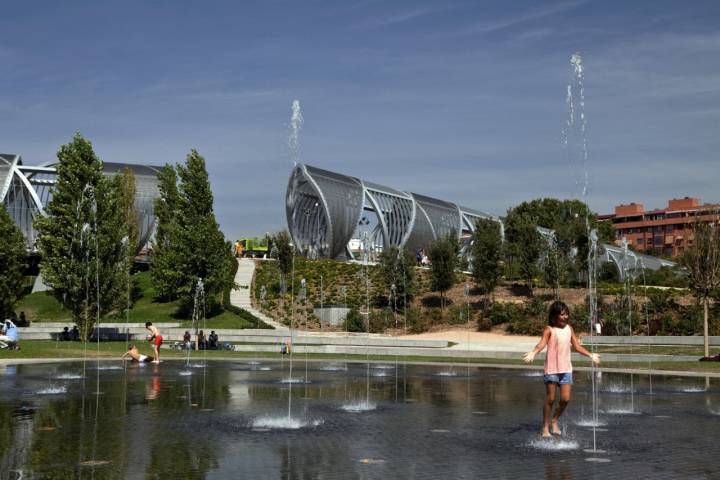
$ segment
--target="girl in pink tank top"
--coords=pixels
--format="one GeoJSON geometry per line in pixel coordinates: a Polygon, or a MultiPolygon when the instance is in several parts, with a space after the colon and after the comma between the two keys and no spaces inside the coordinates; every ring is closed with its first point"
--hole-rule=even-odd
{"type": "Polygon", "coordinates": [[[572,327],[568,324],[569,312],[567,305],[559,301],[555,301],[551,306],[549,312],[548,326],[546,326],[541,340],[532,351],[525,354],[523,358],[526,363],[531,363],[534,359],[535,355],[540,352],[547,346],[544,368],[544,380],[546,387],[546,399],[543,410],[543,424],[542,437],[549,437],[553,434],[560,435],[558,421],[570,400],[571,396],[572,376],[571,347],[581,354],[590,358],[595,364],[599,364],[600,360],[599,355],[588,352],[579,342],[575,336],[572,327]],[[551,419],[551,415],[558,385],[560,389],[560,400],[551,419]]]}

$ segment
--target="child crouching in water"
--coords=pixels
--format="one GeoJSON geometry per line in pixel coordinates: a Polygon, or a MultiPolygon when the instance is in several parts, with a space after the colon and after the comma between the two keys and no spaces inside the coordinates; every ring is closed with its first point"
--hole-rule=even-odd
{"type": "Polygon", "coordinates": [[[547,346],[544,368],[544,382],[546,386],[546,398],[543,409],[543,424],[542,437],[549,437],[553,434],[560,435],[558,421],[571,398],[572,375],[571,346],[579,353],[590,358],[595,365],[600,363],[600,356],[587,351],[578,341],[571,326],[568,324],[569,310],[566,304],[560,301],[556,301],[550,306],[548,324],[545,328],[541,340],[534,349],[523,356],[523,360],[527,363],[531,363],[534,359],[535,355],[540,352],[547,346]],[[560,389],[560,399],[551,420],[551,415],[558,385],[560,389]]]}

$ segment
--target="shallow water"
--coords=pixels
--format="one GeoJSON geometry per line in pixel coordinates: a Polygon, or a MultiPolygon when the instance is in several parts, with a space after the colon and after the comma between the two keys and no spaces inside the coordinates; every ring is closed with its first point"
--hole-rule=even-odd
{"type": "Polygon", "coordinates": [[[308,383],[293,386],[292,413],[288,418],[287,398],[290,388],[287,362],[262,362],[273,370],[250,369],[247,362],[209,362],[206,368],[194,368],[191,376],[181,376],[187,367],[181,362],[88,372],[85,378],[77,378],[81,364],[18,365],[0,370],[0,478],[46,478],[428,478],[610,478],[713,478],[720,448],[715,441],[720,409],[720,381],[712,378],[706,390],[705,379],[653,376],[651,388],[647,377],[634,374],[632,400],[628,375],[604,373],[600,384],[597,447],[606,453],[588,453],[593,437],[589,373],[576,372],[573,399],[560,424],[565,436],[543,440],[539,434],[544,389],[541,378],[527,377],[528,370],[471,368],[458,377],[442,376],[449,368],[411,365],[370,378],[370,405],[366,403],[366,365],[310,362],[308,383]]]}

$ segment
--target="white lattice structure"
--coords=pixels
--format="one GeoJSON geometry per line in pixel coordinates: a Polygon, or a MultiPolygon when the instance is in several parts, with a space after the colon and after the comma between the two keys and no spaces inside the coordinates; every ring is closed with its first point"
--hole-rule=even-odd
{"type": "MultiPolygon", "coordinates": [[[[23,165],[20,155],[0,154],[0,200],[25,236],[29,250],[34,248],[37,234],[34,227],[34,218],[46,215],[45,207],[52,198],[52,191],[57,179],[57,172],[53,163],[36,166],[23,165]]],[[[135,206],[139,217],[139,236],[137,248],[138,252],[151,238],[155,228],[154,201],[159,195],[157,174],[161,167],[105,162],[103,166],[104,174],[110,178],[126,167],[130,168],[135,176],[136,186],[135,206]]]]}
{"type": "Polygon", "coordinates": [[[482,217],[500,222],[499,218],[481,211],[464,207],[445,201],[413,193],[396,190],[385,186],[299,163],[292,171],[286,194],[286,212],[289,229],[295,244],[299,250],[313,256],[332,258],[353,257],[352,249],[347,244],[354,238],[358,238],[358,225],[369,225],[372,251],[380,251],[386,246],[402,246],[415,250],[426,247],[433,241],[454,232],[460,238],[474,231],[476,221],[482,217]]]}

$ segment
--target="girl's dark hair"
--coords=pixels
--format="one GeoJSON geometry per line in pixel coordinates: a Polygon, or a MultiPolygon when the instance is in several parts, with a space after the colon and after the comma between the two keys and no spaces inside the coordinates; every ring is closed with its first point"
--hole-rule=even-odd
{"type": "Polygon", "coordinates": [[[548,323],[550,326],[554,326],[556,320],[560,314],[564,312],[569,314],[569,309],[567,305],[563,302],[558,300],[552,303],[549,310],[548,323]]]}

